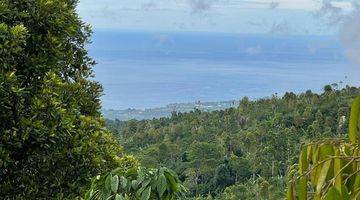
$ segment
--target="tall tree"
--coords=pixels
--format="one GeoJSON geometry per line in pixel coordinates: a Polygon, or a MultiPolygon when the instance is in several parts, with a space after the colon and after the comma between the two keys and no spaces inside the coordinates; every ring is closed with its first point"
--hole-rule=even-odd
{"type": "Polygon", "coordinates": [[[0,133],[0,196],[5,199],[42,199],[72,197],[79,194],[92,176],[122,163],[120,147],[104,127],[104,123],[101,118],[99,97],[102,91],[101,85],[88,79],[93,76],[91,69],[95,61],[88,57],[85,46],[89,41],[90,27],[81,21],[76,12],[77,0],[0,0],[0,133]]]}

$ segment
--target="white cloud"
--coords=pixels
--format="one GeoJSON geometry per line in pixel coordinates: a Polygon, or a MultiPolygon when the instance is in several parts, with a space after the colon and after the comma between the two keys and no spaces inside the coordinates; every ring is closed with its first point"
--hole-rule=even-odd
{"type": "MultiPolygon", "coordinates": [[[[250,5],[254,8],[265,8],[265,9],[269,8],[269,4],[271,9],[272,8],[287,9],[306,10],[314,10],[318,9],[321,5],[320,3],[315,0],[278,0],[274,1],[268,0],[253,0],[241,1],[241,0],[236,2],[240,3],[250,5]]],[[[236,0],[231,0],[234,1],[236,0]]]]}
{"type": "Polygon", "coordinates": [[[318,16],[322,16],[327,26],[339,29],[339,35],[344,48],[344,53],[347,58],[356,64],[360,64],[360,8],[359,4],[355,2],[345,1],[323,0],[321,9],[317,12],[318,16]]]}
{"type": "MultiPolygon", "coordinates": [[[[228,0],[234,2],[238,2],[239,5],[245,3],[248,5],[256,6],[258,8],[265,8],[270,6],[270,8],[275,7],[281,9],[293,9],[300,10],[315,11],[320,9],[322,5],[322,4],[321,0],[278,0],[274,1],[268,0],[250,0],[244,1],[228,0]]],[[[351,6],[351,1],[349,0],[336,0],[338,1],[333,1],[334,6],[338,7],[342,9],[349,9],[353,6],[351,6]]]]}
{"type": "MultiPolygon", "coordinates": [[[[161,31],[198,31],[221,32],[254,33],[286,33],[301,30],[309,30],[309,34],[319,34],[328,33],[328,31],[318,30],[316,23],[317,19],[312,17],[311,12],[321,8],[321,4],[320,0],[120,0],[80,0],[80,4],[78,10],[83,20],[92,24],[95,29],[121,29],[161,31]],[[275,10],[268,8],[276,8],[276,12],[275,10]]],[[[338,1],[332,5],[346,9],[349,7],[349,2],[338,1]]],[[[303,34],[303,31],[297,31],[296,34],[303,34]]]]}
{"type": "Polygon", "coordinates": [[[344,16],[343,15],[343,8],[337,6],[330,0],[323,0],[321,8],[317,11],[315,13],[315,17],[320,17],[325,19],[327,24],[330,25],[335,25],[342,21],[344,16]]]}
{"type": "Polygon", "coordinates": [[[350,14],[346,17],[340,29],[340,37],[344,47],[345,47],[345,56],[358,65],[360,64],[360,9],[356,9],[350,14]]]}

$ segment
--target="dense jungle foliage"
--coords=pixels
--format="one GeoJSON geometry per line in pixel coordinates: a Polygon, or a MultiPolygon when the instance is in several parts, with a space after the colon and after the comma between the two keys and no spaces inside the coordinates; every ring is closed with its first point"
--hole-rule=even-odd
{"type": "Polygon", "coordinates": [[[131,120],[126,122],[107,120],[108,126],[118,138],[126,152],[136,155],[142,164],[149,167],[165,166],[175,171],[188,189],[188,197],[194,197],[215,198],[228,200],[245,199],[279,199],[285,197],[287,181],[286,177],[288,166],[297,162],[301,145],[310,141],[325,138],[341,138],[347,136],[349,112],[351,103],[359,93],[360,89],[348,86],[339,89],[337,84],[325,86],[323,94],[316,94],[310,91],[296,95],[290,92],[281,97],[275,95],[271,97],[252,101],[247,98],[242,99],[238,108],[233,108],[221,111],[207,112],[202,112],[198,110],[188,113],[173,113],[171,118],[165,118],[139,121],[131,120]]]}

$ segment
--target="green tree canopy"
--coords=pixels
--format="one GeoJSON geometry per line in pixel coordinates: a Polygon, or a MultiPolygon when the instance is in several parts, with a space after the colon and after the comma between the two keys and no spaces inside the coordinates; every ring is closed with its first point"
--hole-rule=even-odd
{"type": "Polygon", "coordinates": [[[322,138],[342,138],[348,130],[349,112],[351,103],[359,94],[360,88],[346,86],[342,89],[334,88],[332,92],[315,93],[308,91],[299,94],[289,93],[283,96],[275,96],[255,100],[243,99],[238,108],[207,112],[197,110],[187,113],[173,113],[172,118],[166,118],[147,120],[133,120],[126,122],[108,120],[108,127],[118,134],[119,139],[128,153],[135,154],[143,166],[148,167],[165,166],[175,171],[188,189],[190,197],[209,197],[220,198],[223,191],[228,184],[245,186],[248,194],[246,198],[235,195],[234,199],[282,199],[286,197],[286,177],[288,166],[297,162],[302,144],[322,138]],[[227,157],[229,161],[228,166],[224,166],[224,161],[227,157]],[[236,179],[234,184],[232,178],[236,179]],[[233,176],[228,176],[229,172],[233,176]]]}
{"type": "Polygon", "coordinates": [[[78,195],[94,175],[119,165],[122,161],[121,155],[122,150],[109,133],[104,127],[104,122],[101,118],[99,97],[102,91],[101,85],[91,80],[94,61],[88,57],[85,45],[89,42],[90,28],[81,21],[75,10],[77,4],[77,0],[0,0],[0,133],[0,197],[6,199],[41,199],[73,197],[78,195]]]}

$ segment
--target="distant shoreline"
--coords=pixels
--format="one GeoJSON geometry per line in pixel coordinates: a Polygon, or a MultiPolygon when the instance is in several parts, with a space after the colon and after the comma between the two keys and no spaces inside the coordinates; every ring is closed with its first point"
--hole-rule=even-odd
{"type": "Polygon", "coordinates": [[[123,121],[134,119],[139,120],[167,117],[171,116],[171,112],[188,112],[192,111],[196,109],[203,111],[207,111],[224,110],[233,107],[237,107],[240,101],[234,100],[232,101],[206,102],[182,103],[177,103],[169,104],[163,107],[140,109],[127,108],[129,109],[102,109],[102,113],[105,118],[113,120],[117,119],[123,121]]]}

